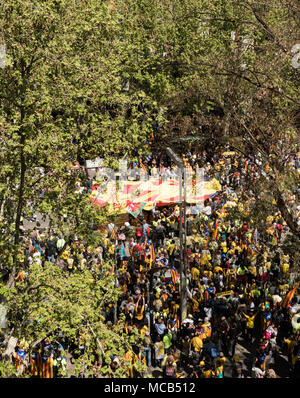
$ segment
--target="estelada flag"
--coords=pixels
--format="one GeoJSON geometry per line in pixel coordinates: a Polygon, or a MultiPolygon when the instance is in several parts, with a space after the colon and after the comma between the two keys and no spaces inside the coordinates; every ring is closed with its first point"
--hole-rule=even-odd
{"type": "Polygon", "coordinates": [[[150,270],[155,259],[155,253],[154,246],[152,240],[147,240],[145,245],[146,249],[148,248],[150,249],[149,251],[147,250],[145,252],[145,257],[150,254],[150,264],[149,262],[150,270]]]}
{"type": "Polygon", "coordinates": [[[25,351],[21,350],[19,350],[14,353],[14,361],[16,369],[18,370],[22,364],[25,356],[25,351]]]}
{"type": "Polygon", "coordinates": [[[213,227],[213,235],[212,235],[214,240],[218,240],[219,231],[218,228],[218,222],[217,217],[214,221],[213,225],[212,229],[213,227]]]}
{"type": "Polygon", "coordinates": [[[30,358],[30,369],[32,376],[41,376],[42,374],[42,359],[40,353],[41,352],[32,352],[30,358]]]}
{"type": "Polygon", "coordinates": [[[294,295],[295,291],[295,286],[293,289],[288,292],[280,303],[280,306],[283,308],[288,308],[289,305],[294,295]]]}
{"type": "Polygon", "coordinates": [[[54,363],[52,356],[48,356],[50,357],[42,357],[42,378],[53,378],[53,361],[54,363]]]}
{"type": "Polygon", "coordinates": [[[172,281],[174,285],[177,283],[178,274],[174,266],[173,266],[170,271],[171,273],[172,281]]]}

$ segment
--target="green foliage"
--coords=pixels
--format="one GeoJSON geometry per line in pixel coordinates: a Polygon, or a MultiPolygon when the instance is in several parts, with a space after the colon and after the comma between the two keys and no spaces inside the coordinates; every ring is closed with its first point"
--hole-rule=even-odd
{"type": "MultiPolygon", "coordinates": [[[[90,203],[89,195],[78,193],[76,183],[83,184],[86,177],[79,171],[73,171],[70,163],[101,157],[107,166],[117,169],[119,158],[124,156],[130,159],[149,150],[147,143],[156,121],[160,124],[155,143],[157,147],[190,134],[199,139],[193,145],[210,150],[227,143],[248,156],[260,152],[264,162],[269,161],[271,170],[256,181],[255,193],[267,192],[263,201],[244,202],[257,222],[265,218],[266,213],[274,209],[273,198],[278,199],[277,187],[286,194],[299,184],[299,176],[287,161],[290,153],[298,150],[298,132],[294,123],[293,112],[299,108],[299,71],[291,66],[290,50],[298,39],[297,1],[264,0],[259,2],[228,0],[140,0],[115,0],[112,8],[108,1],[38,0],[8,0],[0,4],[0,39],[6,49],[6,66],[0,69],[0,164],[0,214],[1,228],[0,244],[1,260],[14,277],[19,268],[25,243],[19,239],[19,225],[22,214],[30,214],[30,205],[51,221],[44,237],[59,231],[67,238],[77,236],[93,249],[98,247],[102,237],[98,230],[107,220],[108,209],[101,211],[90,203]],[[44,176],[40,175],[37,168],[44,168],[44,176]]],[[[104,361],[101,371],[105,376],[109,371],[109,357],[116,352],[122,356],[136,336],[123,336],[122,322],[110,331],[103,321],[103,307],[106,300],[114,304],[120,292],[112,288],[113,277],[99,271],[75,270],[68,275],[47,262],[43,268],[33,265],[25,282],[9,288],[3,283],[0,289],[10,308],[9,319],[15,326],[14,333],[32,342],[60,329],[73,341],[77,341],[79,332],[84,339],[86,351],[76,364],[78,370],[84,366],[90,373],[94,352],[104,347],[104,361]]],[[[235,208],[231,217],[243,218],[243,209],[235,208]]],[[[277,200],[284,217],[288,218],[283,202],[277,200]]],[[[185,149],[183,141],[179,141],[179,150],[185,149]]]]}

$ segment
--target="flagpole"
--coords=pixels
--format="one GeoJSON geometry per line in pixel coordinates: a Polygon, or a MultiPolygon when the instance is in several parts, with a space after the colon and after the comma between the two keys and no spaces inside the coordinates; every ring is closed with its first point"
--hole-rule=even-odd
{"type": "Polygon", "coordinates": [[[185,175],[184,164],[182,160],[176,155],[170,147],[166,147],[166,151],[168,155],[179,168],[180,169],[179,176],[179,199],[180,203],[179,226],[180,250],[180,295],[181,317],[181,325],[183,320],[187,317],[187,301],[186,278],[186,260],[187,262],[186,250],[186,198],[185,175]],[[182,221],[182,213],[184,213],[185,240],[184,245],[183,244],[182,221]],[[184,207],[183,209],[182,196],[182,179],[184,179],[184,207]]]}
{"type": "Polygon", "coordinates": [[[183,212],[184,214],[184,248],[182,277],[181,301],[182,310],[181,312],[182,322],[187,316],[187,294],[186,281],[187,259],[187,229],[186,208],[186,170],[184,167],[183,172],[184,196],[183,212]]]}
{"type": "Polygon", "coordinates": [[[183,299],[184,271],[183,250],[183,244],[182,223],[183,208],[182,197],[182,170],[180,170],[179,181],[179,198],[180,202],[179,219],[179,229],[180,249],[180,289],[181,309],[181,323],[185,318],[184,319],[183,303],[183,299]]]}

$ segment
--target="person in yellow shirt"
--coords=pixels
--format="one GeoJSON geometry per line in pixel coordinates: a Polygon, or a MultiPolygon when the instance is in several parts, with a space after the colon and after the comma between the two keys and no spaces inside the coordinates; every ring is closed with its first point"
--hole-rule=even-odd
{"type": "Polygon", "coordinates": [[[254,263],[252,261],[248,267],[249,275],[248,273],[249,282],[251,282],[251,281],[256,279],[257,275],[257,269],[254,263]]]}
{"type": "Polygon", "coordinates": [[[270,272],[271,271],[271,267],[272,263],[270,259],[271,258],[267,258],[266,263],[265,261],[265,265],[266,267],[268,272],[270,272]]]}
{"type": "Polygon", "coordinates": [[[215,372],[215,377],[218,378],[224,378],[224,366],[219,362],[221,361],[216,361],[215,372]]]}
{"type": "Polygon", "coordinates": [[[214,378],[215,374],[214,372],[208,364],[206,364],[205,363],[204,368],[202,373],[204,378],[214,378]]]}
{"type": "Polygon", "coordinates": [[[242,313],[243,315],[246,319],[246,334],[251,344],[254,337],[254,324],[255,318],[257,314],[257,313],[248,315],[244,313],[242,313]]]}
{"type": "Polygon", "coordinates": [[[200,270],[197,268],[199,267],[193,266],[191,270],[192,280],[194,285],[196,284],[199,279],[200,274],[200,270]]]}
{"type": "Polygon", "coordinates": [[[283,274],[287,274],[289,270],[289,263],[283,263],[281,267],[282,272],[283,274]]]}
{"type": "Polygon", "coordinates": [[[208,318],[206,318],[208,317],[204,318],[204,324],[203,322],[202,327],[207,338],[210,338],[212,333],[212,327],[211,323],[210,323],[208,318]]]}
{"type": "Polygon", "coordinates": [[[207,250],[208,246],[208,240],[204,238],[203,237],[202,246],[204,250],[207,250]]]}
{"type": "Polygon", "coordinates": [[[293,355],[294,348],[295,348],[298,342],[294,336],[291,335],[284,339],[285,346],[286,344],[288,360],[291,367],[293,367],[295,364],[295,358],[293,355]]]}
{"type": "Polygon", "coordinates": [[[214,272],[213,270],[214,275],[215,275],[220,272],[224,273],[223,272],[223,268],[219,266],[215,266],[214,268],[214,272]]]}
{"type": "Polygon", "coordinates": [[[227,245],[226,240],[223,240],[220,244],[222,248],[223,253],[227,253],[228,249],[227,250],[227,245]]]}
{"type": "Polygon", "coordinates": [[[203,340],[197,332],[196,333],[194,337],[193,337],[191,342],[192,346],[192,350],[196,352],[200,352],[202,350],[203,344],[203,340]]]}
{"type": "Polygon", "coordinates": [[[200,307],[200,301],[202,297],[201,298],[201,294],[197,294],[197,296],[195,295],[192,297],[193,307],[192,306],[193,312],[198,313],[199,313],[200,307]]]}
{"type": "Polygon", "coordinates": [[[115,253],[115,245],[112,243],[111,243],[108,248],[108,253],[110,258],[113,258],[115,253]]]}
{"type": "Polygon", "coordinates": [[[289,262],[290,258],[289,254],[284,254],[282,257],[282,262],[289,262]]]}
{"type": "Polygon", "coordinates": [[[146,323],[145,323],[141,329],[140,328],[140,332],[141,336],[145,336],[147,331],[147,333],[149,333],[149,329],[146,323]]]}
{"type": "Polygon", "coordinates": [[[200,256],[200,263],[203,267],[204,266],[209,264],[209,259],[210,261],[211,257],[207,250],[203,250],[200,256]]]}
{"type": "Polygon", "coordinates": [[[18,282],[18,281],[20,282],[24,282],[26,277],[25,273],[24,272],[22,267],[21,266],[20,270],[15,278],[15,281],[18,282]]]}
{"type": "Polygon", "coordinates": [[[203,271],[203,276],[206,276],[210,281],[213,275],[212,271],[208,270],[210,269],[206,269],[204,270],[203,271]]]}
{"type": "Polygon", "coordinates": [[[224,367],[225,364],[227,360],[223,353],[224,352],[219,352],[217,357],[216,359],[216,363],[218,362],[219,365],[223,367],[224,367]]]}

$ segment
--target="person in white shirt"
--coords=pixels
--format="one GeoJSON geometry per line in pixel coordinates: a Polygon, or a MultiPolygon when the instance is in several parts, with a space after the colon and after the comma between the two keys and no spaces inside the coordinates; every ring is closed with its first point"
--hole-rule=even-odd
{"type": "Polygon", "coordinates": [[[259,368],[254,366],[252,368],[253,378],[263,378],[265,374],[265,371],[263,371],[259,368]]]}
{"type": "Polygon", "coordinates": [[[202,214],[203,212],[206,216],[210,216],[212,211],[211,208],[211,206],[207,205],[209,206],[205,206],[202,210],[202,214]]]}
{"type": "Polygon", "coordinates": [[[63,236],[61,235],[59,239],[57,241],[56,245],[59,252],[62,250],[65,244],[65,241],[63,236]]]}

